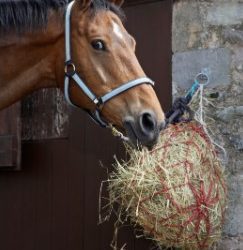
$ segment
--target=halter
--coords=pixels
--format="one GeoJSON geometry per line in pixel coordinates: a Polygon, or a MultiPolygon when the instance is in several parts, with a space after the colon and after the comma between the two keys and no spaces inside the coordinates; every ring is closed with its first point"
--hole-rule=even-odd
{"type": "Polygon", "coordinates": [[[74,105],[71,100],[69,94],[69,85],[70,79],[74,80],[75,82],[89,99],[95,104],[96,108],[94,112],[86,110],[92,119],[98,124],[103,127],[108,127],[108,123],[101,119],[100,111],[101,107],[107,102],[113,98],[130,89],[134,87],[145,83],[154,86],[154,82],[150,79],[146,77],[139,78],[128,82],[123,84],[100,97],[96,96],[88,87],[82,80],[79,76],[76,71],[76,67],[71,58],[71,12],[74,1],[68,4],[65,15],[65,70],[64,91],[65,97],[68,103],[75,107],[79,106],[74,105]]]}

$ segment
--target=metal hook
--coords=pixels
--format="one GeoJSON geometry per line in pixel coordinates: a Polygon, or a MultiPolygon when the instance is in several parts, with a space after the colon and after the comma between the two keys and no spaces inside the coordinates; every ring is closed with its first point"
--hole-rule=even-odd
{"type": "Polygon", "coordinates": [[[195,78],[195,82],[199,84],[200,85],[201,85],[205,86],[209,84],[209,78],[208,74],[202,72],[198,74],[197,74],[195,78]]]}

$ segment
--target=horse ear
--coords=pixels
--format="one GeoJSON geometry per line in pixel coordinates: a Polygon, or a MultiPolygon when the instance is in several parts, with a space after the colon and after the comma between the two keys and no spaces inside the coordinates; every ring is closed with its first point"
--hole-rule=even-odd
{"type": "Polygon", "coordinates": [[[124,0],[110,0],[111,3],[113,3],[118,6],[122,6],[122,5],[124,2],[124,0]]]}
{"type": "Polygon", "coordinates": [[[83,10],[87,10],[90,6],[92,2],[92,0],[81,0],[81,7],[83,10]]]}

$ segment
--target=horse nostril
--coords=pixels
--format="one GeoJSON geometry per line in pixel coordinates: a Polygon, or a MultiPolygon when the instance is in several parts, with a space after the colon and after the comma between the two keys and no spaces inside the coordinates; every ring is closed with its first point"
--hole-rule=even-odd
{"type": "Polygon", "coordinates": [[[144,134],[146,135],[154,131],[155,131],[156,127],[157,127],[157,123],[155,117],[152,113],[148,112],[143,113],[140,117],[139,124],[140,122],[140,127],[144,134]]]}
{"type": "Polygon", "coordinates": [[[154,113],[149,111],[147,111],[142,113],[138,116],[133,116],[135,117],[129,116],[125,117],[124,121],[123,122],[125,130],[126,128],[126,133],[133,145],[136,146],[141,145],[150,148],[156,143],[159,135],[160,130],[159,129],[160,127],[154,113]]]}

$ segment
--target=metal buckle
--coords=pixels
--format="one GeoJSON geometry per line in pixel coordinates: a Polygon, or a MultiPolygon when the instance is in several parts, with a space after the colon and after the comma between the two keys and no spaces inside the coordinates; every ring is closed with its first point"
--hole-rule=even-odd
{"type": "Polygon", "coordinates": [[[68,60],[65,64],[64,71],[66,76],[71,77],[76,73],[76,68],[73,62],[69,61],[68,60]]]}

